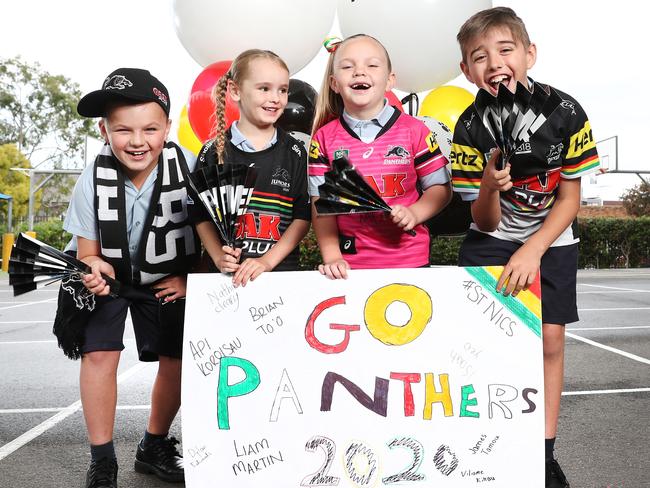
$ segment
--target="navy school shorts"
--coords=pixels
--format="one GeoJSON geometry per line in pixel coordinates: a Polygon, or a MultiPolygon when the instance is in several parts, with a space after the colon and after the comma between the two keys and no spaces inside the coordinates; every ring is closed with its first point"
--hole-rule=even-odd
{"type": "Polygon", "coordinates": [[[130,311],[134,330],[139,359],[143,361],[157,361],[160,355],[181,359],[182,353],[185,298],[162,304],[154,295],[155,291],[147,286],[123,286],[120,297],[97,297],[96,308],[90,316],[85,329],[85,339],[82,353],[97,351],[122,351],[125,347],[123,341],[127,311],[130,311]]]}
{"type": "MultiPolygon", "coordinates": [[[[565,325],[579,320],[577,309],[576,292],[577,279],[578,243],[564,246],[550,247],[542,257],[541,262],[542,322],[546,324],[556,324],[565,325]]],[[[493,266],[506,265],[512,255],[522,244],[497,238],[474,230],[470,230],[462,243],[459,254],[459,266],[493,266]]]]}

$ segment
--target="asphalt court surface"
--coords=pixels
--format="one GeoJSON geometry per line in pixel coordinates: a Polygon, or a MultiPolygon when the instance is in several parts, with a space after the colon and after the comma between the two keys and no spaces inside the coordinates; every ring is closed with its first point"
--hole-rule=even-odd
{"type": "MultiPolygon", "coordinates": [[[[630,270],[581,270],[578,275],[578,299],[581,321],[567,326],[564,392],[556,451],[573,488],[642,488],[650,486],[650,269],[630,270]]],[[[47,288],[14,298],[4,274],[0,279],[0,451],[0,487],[59,487],[82,486],[89,458],[84,422],[79,403],[78,382],[78,363],[66,359],[58,348],[51,331],[56,305],[57,288],[47,288]]],[[[139,363],[134,351],[132,331],[127,326],[126,345],[118,373],[118,407],[115,436],[119,467],[119,487],[167,487],[171,485],[132,471],[135,448],[147,421],[150,389],[156,370],[156,364],[139,363]]],[[[171,433],[180,438],[180,419],[176,419],[171,433]]]]}

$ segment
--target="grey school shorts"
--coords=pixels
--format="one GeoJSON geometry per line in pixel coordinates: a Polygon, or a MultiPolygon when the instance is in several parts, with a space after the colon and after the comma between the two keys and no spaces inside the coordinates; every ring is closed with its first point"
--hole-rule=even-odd
{"type": "MultiPolygon", "coordinates": [[[[543,256],[541,262],[542,323],[565,325],[579,320],[577,309],[576,294],[578,254],[578,243],[570,245],[550,247],[543,256]]],[[[459,254],[459,266],[493,266],[506,265],[510,258],[522,245],[512,241],[502,240],[480,232],[470,230],[462,243],[459,254]]]]}
{"type": "Polygon", "coordinates": [[[97,351],[122,351],[125,347],[123,341],[127,311],[131,311],[131,316],[139,359],[143,361],[157,361],[160,355],[181,359],[182,353],[185,298],[168,303],[163,303],[154,296],[155,291],[147,286],[124,286],[119,297],[98,297],[95,310],[90,316],[85,329],[85,339],[82,353],[97,351]]]}

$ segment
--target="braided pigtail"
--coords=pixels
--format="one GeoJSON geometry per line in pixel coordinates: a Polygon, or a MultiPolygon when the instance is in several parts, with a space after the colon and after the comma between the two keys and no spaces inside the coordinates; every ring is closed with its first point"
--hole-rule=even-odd
{"type": "Polygon", "coordinates": [[[223,164],[223,153],[225,148],[226,138],[226,122],[225,118],[227,85],[230,78],[229,73],[227,73],[221,77],[213,89],[213,97],[216,109],[215,112],[215,139],[214,137],[218,164],[223,164]]]}

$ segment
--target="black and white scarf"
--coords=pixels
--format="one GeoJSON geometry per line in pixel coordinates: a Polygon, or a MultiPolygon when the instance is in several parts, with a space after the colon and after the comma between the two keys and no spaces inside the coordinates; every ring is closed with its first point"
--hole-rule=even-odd
{"type": "Polygon", "coordinates": [[[113,154],[109,145],[105,145],[95,161],[94,174],[95,206],[102,257],[114,267],[118,281],[123,283],[150,284],[170,274],[187,273],[199,257],[199,240],[188,218],[188,167],[180,147],[168,141],[164,147],[158,162],[158,172],[135,262],[136,272],[133,276],[128,245],[124,175],[120,162],[113,154]]]}

